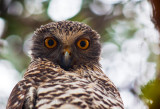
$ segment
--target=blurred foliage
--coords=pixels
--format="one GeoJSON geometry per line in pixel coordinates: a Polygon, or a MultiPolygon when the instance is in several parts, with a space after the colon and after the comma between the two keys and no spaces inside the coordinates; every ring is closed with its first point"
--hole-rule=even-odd
{"type": "MultiPolygon", "coordinates": [[[[148,83],[148,84],[142,87],[141,90],[142,92],[140,96],[146,103],[149,107],[149,109],[159,109],[160,107],[160,54],[157,58],[157,77],[156,79],[149,82],[148,83]]],[[[160,6],[159,8],[160,1],[158,0],[150,0],[151,4],[152,4],[153,12],[152,20],[155,25],[155,26],[158,30],[160,33],[160,6]]],[[[160,48],[160,44],[159,42],[159,46],[160,48]]]]}
{"type": "Polygon", "coordinates": [[[142,97],[144,100],[148,105],[150,109],[159,109],[160,107],[160,80],[159,79],[155,79],[155,80],[150,81],[148,84],[141,88],[142,94],[139,96],[142,97]]]}

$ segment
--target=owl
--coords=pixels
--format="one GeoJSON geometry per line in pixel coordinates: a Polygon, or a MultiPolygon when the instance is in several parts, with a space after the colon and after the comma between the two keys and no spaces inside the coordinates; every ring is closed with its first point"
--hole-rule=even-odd
{"type": "Polygon", "coordinates": [[[52,22],[48,24],[42,26],[36,30],[32,39],[31,54],[32,59],[30,64],[21,81],[17,83],[17,84],[12,91],[8,100],[7,109],[124,109],[123,103],[119,93],[116,87],[104,73],[101,69],[101,66],[99,62],[100,59],[101,47],[99,39],[100,39],[100,35],[94,30],[90,27],[85,24],[73,21],[61,21],[57,22],[52,22]]]}

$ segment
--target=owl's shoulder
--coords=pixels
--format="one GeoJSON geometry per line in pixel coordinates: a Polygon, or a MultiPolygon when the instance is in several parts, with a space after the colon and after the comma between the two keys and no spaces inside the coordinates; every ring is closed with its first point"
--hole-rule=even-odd
{"type": "MultiPolygon", "coordinates": [[[[32,91],[30,90],[33,89],[35,90],[36,88],[34,84],[35,83],[33,83],[29,80],[24,79],[20,81],[15,85],[15,86],[12,91],[8,100],[8,102],[6,108],[7,109],[19,109],[23,108],[23,105],[26,104],[24,103],[29,101],[26,101],[26,98],[30,96],[31,97],[33,96],[29,95],[26,94],[32,94],[28,92],[32,91]]],[[[33,105],[33,101],[30,101],[30,105],[33,105]]]]}

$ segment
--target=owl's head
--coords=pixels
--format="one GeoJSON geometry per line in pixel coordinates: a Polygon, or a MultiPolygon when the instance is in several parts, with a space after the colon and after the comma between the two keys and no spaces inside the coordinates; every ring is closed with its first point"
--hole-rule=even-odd
{"type": "Polygon", "coordinates": [[[52,22],[48,24],[42,26],[38,29],[35,32],[35,34],[32,39],[33,42],[31,50],[32,52],[32,57],[33,59],[38,58],[45,58],[51,61],[55,64],[58,65],[65,70],[72,70],[80,67],[81,66],[87,66],[92,67],[95,65],[99,65],[99,59],[101,48],[101,46],[99,40],[100,36],[98,35],[96,31],[92,30],[91,27],[90,27],[85,24],[77,22],[69,21],[61,21],[59,22],[52,22]]]}

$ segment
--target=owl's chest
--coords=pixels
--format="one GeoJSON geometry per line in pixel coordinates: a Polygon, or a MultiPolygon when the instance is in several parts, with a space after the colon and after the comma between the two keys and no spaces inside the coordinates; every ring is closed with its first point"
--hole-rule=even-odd
{"type": "Polygon", "coordinates": [[[83,106],[86,102],[88,99],[90,103],[93,99],[89,96],[91,95],[89,94],[93,92],[92,88],[88,88],[90,87],[89,85],[90,83],[85,80],[72,77],[60,76],[62,77],[57,77],[52,80],[44,82],[44,83],[39,84],[38,88],[37,89],[37,94],[36,107],[40,109],[49,108],[57,108],[65,104],[69,104],[80,103],[79,106],[83,106]]]}
{"type": "MultiPolygon", "coordinates": [[[[80,76],[72,74],[63,74],[61,75],[51,75],[49,76],[45,75],[44,77],[37,78],[35,78],[39,80],[36,80],[34,81],[37,83],[36,87],[36,91],[32,91],[32,90],[29,92],[36,92],[36,94],[28,94],[28,96],[36,95],[35,106],[38,109],[43,109],[58,108],[62,107],[67,109],[86,109],[101,105],[107,108],[108,108],[109,104],[105,104],[109,98],[111,102],[113,100],[115,100],[115,98],[111,92],[106,90],[105,89],[98,80],[94,81],[90,81],[94,79],[91,77],[89,77],[93,79],[84,78],[80,76]],[[39,81],[40,78],[42,79],[40,83],[39,81]]],[[[27,98],[31,98],[33,97],[29,97],[27,98]]]]}

